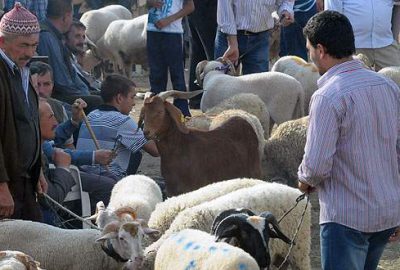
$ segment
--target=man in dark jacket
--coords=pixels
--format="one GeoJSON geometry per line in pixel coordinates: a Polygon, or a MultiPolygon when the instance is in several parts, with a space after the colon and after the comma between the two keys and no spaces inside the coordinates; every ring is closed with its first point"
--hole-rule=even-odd
{"type": "Polygon", "coordinates": [[[37,221],[41,220],[40,208],[36,200],[36,192],[40,193],[47,190],[47,183],[41,171],[40,150],[40,136],[38,110],[38,98],[29,80],[29,70],[26,65],[34,54],[39,38],[40,27],[36,17],[17,2],[14,8],[3,16],[0,22],[0,219],[10,217],[37,221]]]}

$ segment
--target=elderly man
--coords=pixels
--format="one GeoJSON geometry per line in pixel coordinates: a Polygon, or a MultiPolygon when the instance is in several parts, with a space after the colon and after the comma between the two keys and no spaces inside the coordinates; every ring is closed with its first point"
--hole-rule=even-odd
{"type": "Polygon", "coordinates": [[[36,192],[41,193],[47,189],[47,183],[41,171],[38,101],[37,95],[29,81],[29,70],[26,66],[34,54],[38,44],[40,27],[36,17],[18,3],[16,3],[14,8],[3,16],[0,22],[0,219],[9,217],[39,221],[41,217],[40,209],[36,199],[36,192]]]}

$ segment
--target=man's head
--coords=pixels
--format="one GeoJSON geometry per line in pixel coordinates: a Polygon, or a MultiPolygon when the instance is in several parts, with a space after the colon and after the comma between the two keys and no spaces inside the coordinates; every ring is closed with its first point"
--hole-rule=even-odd
{"type": "Polygon", "coordinates": [[[319,69],[321,75],[324,73],[330,68],[330,61],[327,65],[326,60],[341,61],[350,57],[355,53],[355,42],[353,30],[350,22],[347,17],[340,13],[335,11],[323,11],[313,16],[307,23],[303,30],[303,32],[307,40],[307,47],[309,50],[311,59],[319,69]]]}
{"type": "Polygon", "coordinates": [[[44,98],[40,98],[39,103],[39,115],[40,121],[41,139],[44,140],[53,140],[55,136],[55,130],[58,124],[58,123],[54,115],[54,113],[51,107],[48,102],[44,98]]]}
{"type": "Polygon", "coordinates": [[[67,32],[72,24],[73,16],[72,0],[48,0],[47,13],[47,18],[51,20],[57,29],[63,34],[67,32]]]}
{"type": "Polygon", "coordinates": [[[7,56],[20,68],[25,67],[35,53],[39,40],[40,26],[36,16],[31,13],[17,2],[12,10],[11,10],[5,14],[0,21],[0,47],[7,56]]]}
{"type": "Polygon", "coordinates": [[[66,44],[67,46],[73,54],[82,54],[86,51],[84,51],[84,46],[86,39],[85,33],[86,29],[85,25],[81,22],[77,20],[74,20],[69,30],[66,34],[66,44]]]}
{"type": "Polygon", "coordinates": [[[117,74],[113,74],[106,77],[106,79],[102,82],[101,87],[101,96],[104,102],[107,104],[115,106],[122,114],[129,115],[130,112],[135,104],[134,100],[135,94],[135,86],[134,82],[125,77],[117,74]]]}
{"type": "Polygon", "coordinates": [[[53,78],[53,71],[50,65],[47,64],[43,62],[37,61],[38,62],[33,62],[30,66],[31,77],[32,76],[36,76],[36,80],[37,86],[35,90],[37,91],[40,97],[48,98],[51,97],[54,85],[53,78]]]}

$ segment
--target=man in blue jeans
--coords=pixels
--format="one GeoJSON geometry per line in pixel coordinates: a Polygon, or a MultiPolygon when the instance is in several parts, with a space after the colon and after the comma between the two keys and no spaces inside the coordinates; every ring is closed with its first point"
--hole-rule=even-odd
{"type": "MultiPolygon", "coordinates": [[[[147,5],[149,8],[147,30],[147,52],[150,71],[149,77],[151,92],[156,94],[166,90],[168,79],[168,71],[170,74],[173,89],[181,91],[186,91],[186,86],[184,77],[182,37],[183,31],[182,22],[182,17],[191,13],[194,9],[194,5],[193,0],[147,0],[147,5]]],[[[184,116],[190,116],[190,114],[187,100],[179,99],[174,99],[174,105],[179,108],[184,116]]]]}
{"type": "Polygon", "coordinates": [[[218,29],[215,42],[215,58],[223,57],[224,60],[229,60],[236,64],[240,59],[242,64],[242,74],[247,74],[265,72],[269,70],[269,29],[273,28],[274,22],[271,13],[277,9],[278,14],[284,17],[283,23],[287,25],[293,22],[293,6],[294,0],[255,0],[251,1],[233,0],[219,0],[217,7],[217,17],[218,29]]]}
{"type": "Polygon", "coordinates": [[[304,156],[298,172],[300,190],[309,193],[317,189],[320,203],[320,220],[321,262],[323,270],[363,270],[376,269],[385,246],[387,242],[400,239],[400,178],[399,174],[400,150],[400,89],[393,81],[363,67],[361,62],[352,59],[355,49],[354,35],[350,21],[344,15],[334,11],[324,11],[313,16],[308,22],[304,29],[311,60],[314,62],[322,76],[318,81],[318,89],[312,97],[310,105],[310,117],[304,156]]]}

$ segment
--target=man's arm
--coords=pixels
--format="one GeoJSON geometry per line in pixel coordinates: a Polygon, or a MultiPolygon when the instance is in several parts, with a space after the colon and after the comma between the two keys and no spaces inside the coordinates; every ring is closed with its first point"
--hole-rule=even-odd
{"type": "Polygon", "coordinates": [[[143,147],[143,151],[144,150],[152,156],[154,157],[158,157],[159,155],[158,149],[154,141],[150,140],[152,141],[148,141],[143,147]]]}
{"type": "Polygon", "coordinates": [[[182,9],[175,13],[156,22],[155,25],[158,29],[161,29],[167,26],[173,22],[193,12],[195,8],[194,5],[193,0],[184,0],[182,9]]]}
{"type": "Polygon", "coordinates": [[[6,217],[8,217],[12,215],[14,211],[14,202],[8,187],[8,183],[9,179],[5,166],[1,140],[0,142],[0,219],[6,217]]]}

